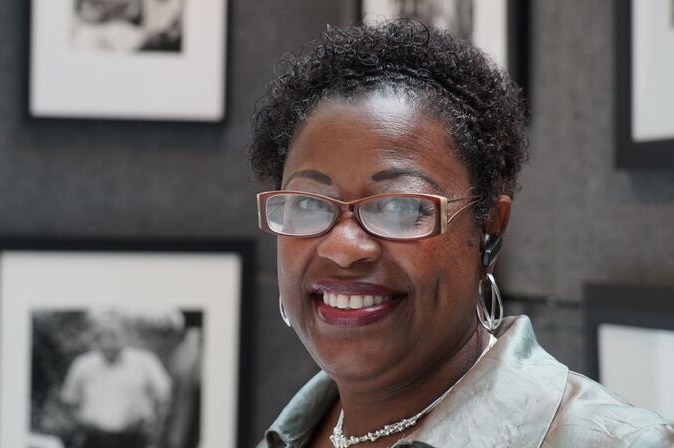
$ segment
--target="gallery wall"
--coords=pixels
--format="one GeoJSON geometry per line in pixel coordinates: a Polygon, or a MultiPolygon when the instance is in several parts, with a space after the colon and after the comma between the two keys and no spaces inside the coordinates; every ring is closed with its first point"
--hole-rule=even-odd
{"type": "MultiPolygon", "coordinates": [[[[247,380],[252,392],[242,446],[253,446],[287,400],[316,369],[292,333],[281,323],[278,312],[273,239],[256,231],[254,195],[260,188],[250,179],[244,154],[248,136],[248,120],[255,100],[263,91],[273,63],[287,50],[295,49],[322,30],[325,23],[342,24],[353,20],[356,2],[337,2],[330,0],[230,0],[228,4],[226,121],[219,124],[182,124],[28,119],[26,112],[27,72],[28,0],[0,1],[0,233],[1,237],[188,238],[251,238],[257,242],[256,296],[243,298],[254,302],[255,315],[242,325],[251,326],[250,339],[242,342],[252,361],[247,380]]],[[[582,283],[591,280],[674,285],[674,246],[671,242],[674,213],[674,172],[629,172],[614,169],[613,0],[531,0],[531,160],[525,171],[501,261],[500,279],[507,292],[537,297],[555,296],[571,302],[582,299],[582,283]]]]}

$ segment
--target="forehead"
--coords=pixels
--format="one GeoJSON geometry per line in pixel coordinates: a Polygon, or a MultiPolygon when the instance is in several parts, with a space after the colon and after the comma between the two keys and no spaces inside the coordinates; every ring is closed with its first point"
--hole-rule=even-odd
{"type": "Polygon", "coordinates": [[[324,175],[323,182],[337,184],[376,177],[376,173],[384,171],[411,172],[420,173],[440,193],[469,186],[467,172],[463,164],[458,161],[450,136],[443,121],[427,113],[412,99],[401,94],[372,94],[354,101],[333,98],[322,100],[295,132],[284,168],[283,188],[291,188],[287,185],[299,172],[314,171],[324,175]]]}

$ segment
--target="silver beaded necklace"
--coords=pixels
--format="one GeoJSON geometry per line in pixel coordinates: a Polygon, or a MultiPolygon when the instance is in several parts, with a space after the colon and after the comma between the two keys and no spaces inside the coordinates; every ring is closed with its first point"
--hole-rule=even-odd
{"type": "Polygon", "coordinates": [[[344,411],[342,408],[332,434],[329,438],[334,448],[346,448],[364,442],[373,442],[383,437],[402,432],[411,427],[415,426],[419,419],[430,413],[452,390],[490,349],[498,339],[491,335],[487,346],[477,359],[471,368],[466,371],[457,381],[425,408],[417,414],[411,417],[403,419],[394,423],[386,425],[382,428],[361,436],[347,436],[343,434],[343,429],[344,411]]]}

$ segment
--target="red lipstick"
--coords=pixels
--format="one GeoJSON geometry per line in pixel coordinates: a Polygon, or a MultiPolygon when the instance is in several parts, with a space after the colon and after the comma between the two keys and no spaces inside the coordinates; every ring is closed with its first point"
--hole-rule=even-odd
{"type": "Polygon", "coordinates": [[[399,305],[402,294],[382,285],[362,282],[349,282],[333,280],[322,280],[314,283],[312,290],[312,295],[315,299],[315,306],[319,318],[328,324],[342,326],[360,326],[370,324],[385,318],[399,305]]]}
{"type": "Polygon", "coordinates": [[[391,313],[400,302],[400,300],[391,300],[372,306],[356,309],[343,309],[335,308],[323,303],[322,298],[320,298],[315,301],[317,313],[320,319],[329,324],[341,326],[360,326],[370,324],[385,318],[391,313]]]}

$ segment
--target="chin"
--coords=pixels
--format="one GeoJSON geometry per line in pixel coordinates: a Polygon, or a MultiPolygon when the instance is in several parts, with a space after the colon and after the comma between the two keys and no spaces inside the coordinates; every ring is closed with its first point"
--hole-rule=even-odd
{"type": "Polygon", "coordinates": [[[353,338],[338,344],[332,343],[329,349],[320,347],[316,345],[305,345],[312,357],[319,366],[323,370],[334,380],[338,383],[364,383],[374,381],[385,375],[390,374],[401,361],[401,354],[387,353],[391,348],[391,343],[373,343],[367,343],[357,339],[353,338]]]}

